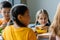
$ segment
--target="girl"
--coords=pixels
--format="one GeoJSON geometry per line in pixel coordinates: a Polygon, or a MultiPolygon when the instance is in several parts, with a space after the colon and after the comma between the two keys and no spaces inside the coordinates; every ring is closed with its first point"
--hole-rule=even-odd
{"type": "Polygon", "coordinates": [[[50,27],[50,31],[51,35],[49,40],[60,40],[60,3],[57,8],[56,15],[55,13],[54,19],[50,27]]]}
{"type": "Polygon", "coordinates": [[[38,34],[41,34],[49,32],[48,31],[48,25],[49,27],[51,23],[50,22],[48,12],[44,9],[42,9],[38,11],[36,15],[36,22],[35,23],[36,31],[35,31],[37,35],[38,39],[39,40],[48,40],[48,36],[38,36],[38,34]]]}
{"type": "Polygon", "coordinates": [[[14,24],[9,26],[5,28],[2,34],[4,40],[37,40],[35,34],[32,30],[33,29],[28,28],[27,25],[29,24],[30,20],[29,10],[27,6],[23,4],[18,5],[13,6],[12,10],[11,8],[11,17],[14,23],[14,24]]]}
{"type": "Polygon", "coordinates": [[[41,31],[41,32],[38,30],[42,29],[40,28],[44,29],[48,29],[47,25],[48,26],[50,26],[51,23],[50,22],[48,12],[44,9],[40,10],[39,10],[36,15],[36,20],[35,25],[36,23],[36,29],[40,29],[35,31],[39,32],[37,33],[41,33],[42,32],[44,33],[42,30],[41,31]]]}
{"type": "Polygon", "coordinates": [[[41,25],[45,24],[45,26],[50,26],[51,23],[50,22],[48,12],[44,9],[42,9],[38,11],[36,15],[36,20],[35,24],[37,25],[41,25]]]}

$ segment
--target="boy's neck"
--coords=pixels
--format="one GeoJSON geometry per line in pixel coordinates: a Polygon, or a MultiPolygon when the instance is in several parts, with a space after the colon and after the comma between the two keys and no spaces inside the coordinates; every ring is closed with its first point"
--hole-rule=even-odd
{"type": "Polygon", "coordinates": [[[17,24],[16,23],[16,22],[14,22],[14,27],[18,28],[22,27],[20,26],[17,24]]]}
{"type": "Polygon", "coordinates": [[[17,25],[14,21],[14,27],[17,28],[21,28],[17,25]]]}

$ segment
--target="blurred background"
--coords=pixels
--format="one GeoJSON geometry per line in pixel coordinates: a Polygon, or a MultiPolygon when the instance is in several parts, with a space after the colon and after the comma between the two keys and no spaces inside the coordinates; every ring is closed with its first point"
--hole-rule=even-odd
{"type": "MultiPolygon", "coordinates": [[[[46,9],[47,10],[51,21],[52,21],[56,11],[57,5],[60,1],[60,0],[6,0],[8,1],[12,3],[12,5],[19,4],[23,3],[24,4],[28,5],[30,11],[31,21],[30,23],[34,23],[35,21],[35,16],[37,11],[41,9],[46,9]]],[[[2,15],[0,13],[0,18],[2,18],[2,15]]],[[[5,0],[0,0],[0,2],[5,1],[5,0]]]]}

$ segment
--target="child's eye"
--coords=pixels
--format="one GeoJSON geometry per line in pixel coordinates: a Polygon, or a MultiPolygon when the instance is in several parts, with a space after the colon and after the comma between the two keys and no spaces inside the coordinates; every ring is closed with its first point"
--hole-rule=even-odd
{"type": "Polygon", "coordinates": [[[6,14],[6,12],[2,12],[5,14],[6,14]]]}
{"type": "Polygon", "coordinates": [[[5,13],[9,13],[11,12],[7,12],[5,13]]]}
{"type": "Polygon", "coordinates": [[[44,20],[47,19],[49,18],[44,18],[44,20]]]}
{"type": "Polygon", "coordinates": [[[44,20],[46,19],[45,17],[44,20]]]}
{"type": "Polygon", "coordinates": [[[42,20],[44,18],[39,18],[42,20]]]}

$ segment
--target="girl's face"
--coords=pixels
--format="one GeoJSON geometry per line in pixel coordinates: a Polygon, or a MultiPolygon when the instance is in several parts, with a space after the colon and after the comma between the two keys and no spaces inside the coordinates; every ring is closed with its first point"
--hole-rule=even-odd
{"type": "Polygon", "coordinates": [[[23,24],[28,25],[30,21],[30,19],[29,10],[28,10],[24,12],[26,13],[25,14],[20,16],[20,19],[19,19],[23,24]]]}
{"type": "Polygon", "coordinates": [[[38,21],[41,25],[45,25],[47,23],[48,19],[47,15],[43,13],[41,13],[40,15],[39,13],[38,21]]]}

